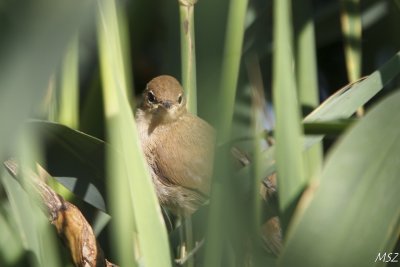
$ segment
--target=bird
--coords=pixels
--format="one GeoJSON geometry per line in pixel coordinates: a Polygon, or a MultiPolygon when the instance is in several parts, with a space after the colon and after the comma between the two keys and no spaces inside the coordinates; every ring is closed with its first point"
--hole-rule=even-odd
{"type": "MultiPolygon", "coordinates": [[[[152,79],[147,85],[142,96],[142,101],[135,114],[135,119],[143,152],[147,161],[158,199],[161,205],[180,217],[188,217],[207,201],[210,190],[216,136],[214,128],[205,121],[187,111],[186,100],[182,86],[174,77],[167,75],[162,75],[152,79]]],[[[274,217],[263,224],[262,229],[262,237],[268,250],[277,256],[281,248],[282,241],[280,224],[278,217],[274,217]]],[[[266,198],[273,190],[266,188],[265,194],[266,198]]]]}
{"type": "Polygon", "coordinates": [[[186,105],[186,100],[182,86],[174,77],[167,75],[162,75],[152,79],[147,85],[143,93],[142,102],[136,111],[135,118],[143,151],[149,167],[151,175],[160,204],[176,214],[187,216],[191,214],[206,202],[210,189],[215,141],[214,129],[204,120],[188,112],[186,105]]]}

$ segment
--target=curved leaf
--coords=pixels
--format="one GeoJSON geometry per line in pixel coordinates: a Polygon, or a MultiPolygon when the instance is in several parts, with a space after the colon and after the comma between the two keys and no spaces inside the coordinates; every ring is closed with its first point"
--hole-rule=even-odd
{"type": "Polygon", "coordinates": [[[106,196],[105,183],[105,151],[107,147],[106,143],[96,138],[79,131],[70,128],[61,124],[45,121],[33,120],[28,123],[28,127],[35,131],[41,138],[45,157],[44,161],[39,162],[41,165],[46,166],[46,170],[63,185],[85,201],[95,207],[104,211],[106,210],[105,200],[106,196]]]}
{"type": "MultiPolygon", "coordinates": [[[[366,103],[380,91],[394,78],[400,74],[400,51],[385,64],[362,81],[345,87],[339,90],[326,100],[303,120],[304,123],[310,123],[320,121],[325,121],[346,118],[350,117],[358,108],[366,103]]],[[[276,148],[272,147],[261,154],[265,163],[262,169],[261,174],[266,177],[272,174],[275,170],[275,163],[274,159],[275,149],[276,148]]],[[[305,148],[308,148],[323,139],[323,135],[313,135],[305,137],[305,148]]],[[[240,176],[249,176],[251,166],[249,165],[240,170],[240,176]]]]}
{"type": "Polygon", "coordinates": [[[312,198],[308,207],[304,200],[299,205],[298,215],[289,231],[285,249],[281,257],[282,266],[371,266],[376,265],[375,260],[379,252],[390,252],[398,236],[400,229],[400,196],[398,192],[400,185],[399,175],[400,171],[400,115],[399,111],[400,91],[383,101],[369,113],[352,129],[348,132],[331,153],[323,170],[320,185],[315,192],[308,191],[302,200],[312,198]]]}

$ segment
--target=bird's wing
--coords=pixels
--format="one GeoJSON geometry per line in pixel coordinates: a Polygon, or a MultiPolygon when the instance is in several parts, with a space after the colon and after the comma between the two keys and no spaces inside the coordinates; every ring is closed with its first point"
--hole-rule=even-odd
{"type": "Polygon", "coordinates": [[[163,141],[157,144],[155,151],[158,158],[157,163],[157,167],[165,179],[167,183],[177,184],[192,190],[196,190],[204,194],[209,194],[210,179],[212,174],[213,154],[214,144],[215,140],[214,131],[211,126],[199,118],[188,113],[179,120],[163,134],[163,141]]]}

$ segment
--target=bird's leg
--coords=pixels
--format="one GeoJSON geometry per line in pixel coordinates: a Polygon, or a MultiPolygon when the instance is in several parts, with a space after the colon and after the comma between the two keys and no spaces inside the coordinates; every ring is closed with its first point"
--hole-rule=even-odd
{"type": "Polygon", "coordinates": [[[181,258],[175,260],[176,264],[183,266],[189,259],[193,259],[194,254],[198,252],[199,250],[204,244],[205,239],[204,238],[198,242],[196,242],[195,247],[190,251],[189,251],[185,257],[181,258]]]}
{"type": "Polygon", "coordinates": [[[180,234],[181,240],[179,249],[178,254],[178,258],[175,262],[187,262],[186,266],[190,267],[194,266],[194,264],[193,259],[188,255],[192,255],[195,253],[192,253],[193,247],[194,242],[193,237],[192,221],[190,216],[185,215],[181,212],[179,212],[178,219],[179,220],[181,225],[180,230],[180,234]]]}

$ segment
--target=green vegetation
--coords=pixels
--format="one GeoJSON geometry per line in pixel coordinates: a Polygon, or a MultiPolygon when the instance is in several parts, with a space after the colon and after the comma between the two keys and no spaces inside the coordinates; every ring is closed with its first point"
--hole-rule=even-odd
{"type": "Polygon", "coordinates": [[[0,162],[11,159],[19,164],[18,176],[2,165],[0,176],[0,266],[72,266],[70,253],[50,224],[39,194],[34,189],[32,177],[39,175],[38,164],[50,174],[49,182],[54,189],[79,208],[93,228],[105,258],[121,266],[167,267],[172,266],[249,266],[386,266],[386,261],[376,261],[378,253],[400,253],[400,155],[400,36],[397,31],[400,20],[400,6],[397,0],[292,1],[288,0],[198,0],[160,1],[57,0],[19,1],[0,2],[0,162]],[[132,96],[139,95],[148,81],[159,74],[173,74],[184,86],[190,111],[207,120],[216,130],[217,139],[212,186],[209,201],[189,218],[178,218],[159,205],[142,151],[132,110],[140,100],[132,96]],[[277,256],[265,249],[262,224],[274,215],[279,215],[282,227],[283,242],[281,251],[277,256]],[[260,188],[270,188],[266,177],[277,176],[276,194],[268,198],[260,194],[260,188]]]}

